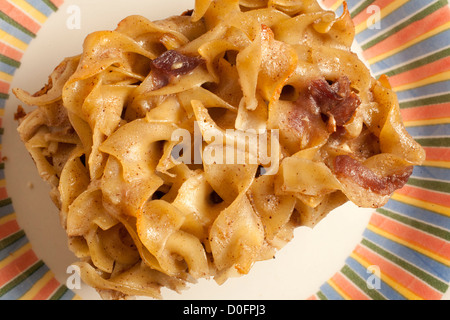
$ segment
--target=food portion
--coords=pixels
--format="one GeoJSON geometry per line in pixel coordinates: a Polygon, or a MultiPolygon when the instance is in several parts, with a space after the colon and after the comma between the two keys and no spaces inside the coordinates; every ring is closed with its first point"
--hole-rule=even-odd
{"type": "Polygon", "coordinates": [[[297,226],[313,227],[332,210],[348,201],[362,207],[376,208],[384,205],[392,194],[406,183],[414,166],[424,162],[424,150],[409,136],[402,123],[397,99],[386,77],[375,79],[351,48],[354,38],[354,28],[347,7],[341,17],[322,9],[316,1],[284,0],[196,0],[194,10],[159,21],[150,21],[142,16],[130,16],[121,21],[115,30],[91,33],[85,40],[82,54],[63,60],[50,76],[48,84],[33,95],[19,88],[13,91],[24,104],[35,107],[28,114],[20,107],[18,131],[42,178],[52,186],[51,198],[60,211],[60,221],[67,232],[69,246],[79,259],[77,263],[84,281],[96,289],[104,299],[119,299],[134,295],[161,298],[160,288],[165,287],[178,291],[201,278],[213,278],[220,284],[232,277],[247,274],[255,262],[272,258],[292,237],[297,226]]]}

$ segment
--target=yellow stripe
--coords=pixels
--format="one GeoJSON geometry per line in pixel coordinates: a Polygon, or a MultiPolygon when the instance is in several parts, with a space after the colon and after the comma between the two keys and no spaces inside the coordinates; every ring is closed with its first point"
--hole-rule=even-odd
{"type": "Polygon", "coordinates": [[[434,260],[438,261],[448,266],[450,266],[450,260],[449,260],[444,257],[443,257],[436,253],[430,251],[420,246],[416,245],[413,244],[401,238],[390,233],[375,226],[371,224],[368,224],[367,229],[383,237],[405,246],[412,249],[413,250],[431,258],[434,260]]]}
{"type": "Polygon", "coordinates": [[[450,168],[450,162],[446,161],[426,161],[422,164],[425,166],[437,167],[442,168],[450,168]]]}
{"type": "MultiPolygon", "coordinates": [[[[380,18],[382,19],[390,14],[409,1],[410,0],[396,0],[384,8],[380,11],[380,18]]],[[[355,33],[358,34],[363,31],[369,27],[367,21],[367,20],[363,22],[362,22],[356,26],[355,27],[355,33]]]]}
{"type": "Polygon", "coordinates": [[[0,261],[0,269],[4,267],[13,261],[24,253],[32,248],[30,243],[28,241],[26,244],[19,249],[15,251],[9,255],[4,259],[0,261]]]}
{"type": "Polygon", "coordinates": [[[73,295],[75,296],[71,299],[74,300],[82,300],[82,298],[78,295],[73,295]]]}
{"type": "MultiPolygon", "coordinates": [[[[397,282],[392,278],[386,275],[384,272],[380,271],[380,279],[386,283],[403,296],[409,300],[423,300],[423,298],[417,295],[397,282]]],[[[350,255],[350,256],[357,261],[367,269],[368,268],[373,264],[369,262],[365,259],[361,257],[354,252],[353,251],[350,255]]]]}
{"type": "Polygon", "coordinates": [[[20,50],[21,51],[25,51],[28,46],[26,43],[20,40],[0,29],[0,39],[13,47],[20,50]]]}
{"type": "Polygon", "coordinates": [[[415,82],[396,87],[392,88],[397,92],[401,91],[408,90],[427,85],[434,83],[445,81],[450,79],[450,71],[446,71],[429,77],[415,82]]]}
{"type": "Polygon", "coordinates": [[[4,109],[0,109],[0,117],[3,117],[5,113],[5,109],[3,108],[4,109]]]}
{"type": "Polygon", "coordinates": [[[394,193],[392,197],[392,199],[406,203],[415,206],[431,211],[442,214],[442,215],[450,217],[450,208],[448,207],[432,203],[417,199],[396,193],[394,193]]]}
{"type": "Polygon", "coordinates": [[[446,30],[449,29],[450,25],[450,21],[443,25],[432,30],[410,41],[405,44],[385,53],[370,59],[368,61],[369,64],[373,64],[382,60],[386,58],[404,50],[412,46],[429,38],[446,30]]]}
{"type": "Polygon", "coordinates": [[[6,185],[6,179],[1,179],[0,182],[0,187],[5,187],[6,185]]]}
{"type": "Polygon", "coordinates": [[[0,80],[3,80],[9,83],[11,83],[13,79],[13,76],[2,71],[0,71],[0,80]]]}
{"type": "Polygon", "coordinates": [[[18,299],[20,300],[32,300],[47,283],[54,278],[53,272],[49,271],[46,274],[34,284],[23,296],[18,299]]]}
{"type": "Polygon", "coordinates": [[[42,24],[47,20],[47,17],[31,5],[25,1],[23,0],[8,0],[13,3],[17,6],[23,9],[23,11],[27,13],[36,20],[42,24]]]}
{"type": "Polygon", "coordinates": [[[327,281],[330,286],[341,296],[346,300],[351,300],[351,297],[347,294],[331,279],[330,279],[327,281]]]}
{"type": "Polygon", "coordinates": [[[423,120],[411,121],[405,121],[404,124],[407,127],[423,126],[430,125],[446,124],[450,123],[450,118],[438,118],[436,119],[423,120]]]}
{"type": "Polygon", "coordinates": [[[10,213],[12,214],[9,214],[1,218],[0,219],[0,225],[1,225],[16,219],[16,214],[14,213],[10,213]]]}
{"type": "Polygon", "coordinates": [[[338,6],[341,6],[344,1],[345,0],[337,0],[330,8],[330,10],[335,11],[340,7],[338,6]]]}

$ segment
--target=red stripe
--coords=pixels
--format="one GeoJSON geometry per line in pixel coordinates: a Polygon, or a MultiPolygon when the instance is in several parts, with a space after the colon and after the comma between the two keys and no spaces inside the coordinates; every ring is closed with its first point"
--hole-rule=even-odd
{"type": "Polygon", "coordinates": [[[39,260],[31,248],[24,253],[16,258],[11,263],[0,269],[0,287],[1,287],[29,268],[31,266],[39,260]]]}
{"type": "Polygon", "coordinates": [[[23,53],[1,42],[0,43],[0,54],[1,54],[14,60],[19,61],[22,59],[23,53]]]}
{"type": "Polygon", "coordinates": [[[396,193],[408,196],[413,198],[431,203],[437,204],[443,206],[449,207],[450,211],[450,193],[445,193],[428,190],[409,185],[405,185],[402,189],[396,191],[396,193]]]}
{"type": "Polygon", "coordinates": [[[370,59],[379,55],[397,48],[422,35],[448,22],[448,14],[450,14],[450,6],[444,6],[444,7],[434,12],[423,19],[412,23],[398,32],[378,43],[372,47],[364,51],[364,56],[366,59],[370,59]]]}
{"type": "Polygon", "coordinates": [[[350,281],[340,273],[338,271],[331,279],[333,282],[353,300],[370,300],[364,293],[359,290],[353,282],[350,281]]]}
{"type": "Polygon", "coordinates": [[[450,56],[445,58],[441,59],[415,69],[413,69],[397,75],[389,77],[389,81],[393,87],[397,87],[403,85],[419,81],[430,77],[450,70],[450,56]]]}
{"type": "Polygon", "coordinates": [[[52,3],[57,7],[59,7],[63,4],[64,0],[51,0],[52,3]]]}
{"type": "Polygon", "coordinates": [[[60,283],[54,278],[53,278],[49,280],[49,281],[32,299],[33,300],[45,300],[49,299],[54,292],[60,287],[60,283]]]}
{"type": "Polygon", "coordinates": [[[40,29],[40,25],[26,15],[20,10],[5,0],[0,0],[0,8],[1,6],[3,12],[11,18],[30,31],[36,34],[39,30],[40,29]]]}
{"type": "MultiPolygon", "coordinates": [[[[424,299],[433,300],[437,300],[441,299],[442,295],[422,281],[401,268],[373,252],[358,244],[354,252],[361,257],[367,261],[372,265],[378,266],[383,274],[394,280],[402,286],[406,288],[418,296],[424,299]]],[[[396,289],[395,286],[392,288],[396,289]]]]}
{"type": "Polygon", "coordinates": [[[429,161],[443,161],[450,162],[450,148],[438,147],[424,147],[424,149],[426,153],[426,160],[429,161]]]}
{"type": "Polygon", "coordinates": [[[427,250],[447,259],[450,259],[450,243],[419,230],[406,225],[404,225],[394,220],[388,218],[377,213],[374,213],[371,218],[369,223],[374,226],[383,230],[407,242],[427,250]]]}
{"type": "MultiPolygon", "coordinates": [[[[353,18],[354,24],[357,25],[366,21],[375,13],[371,12],[370,12],[366,9],[361,12],[353,18]]],[[[382,9],[386,7],[390,4],[396,0],[379,0],[372,3],[372,5],[377,7],[380,9],[382,9]]]]}
{"type": "Polygon", "coordinates": [[[414,121],[429,120],[442,118],[446,118],[450,117],[450,103],[442,103],[444,104],[431,105],[411,108],[405,109],[401,109],[401,114],[404,121],[414,121]]]}
{"type": "Polygon", "coordinates": [[[8,94],[9,93],[10,85],[10,84],[3,81],[0,81],[0,93],[8,94]]]}
{"type": "Polygon", "coordinates": [[[5,238],[21,230],[16,219],[13,220],[11,220],[0,225],[0,240],[5,238]]]}

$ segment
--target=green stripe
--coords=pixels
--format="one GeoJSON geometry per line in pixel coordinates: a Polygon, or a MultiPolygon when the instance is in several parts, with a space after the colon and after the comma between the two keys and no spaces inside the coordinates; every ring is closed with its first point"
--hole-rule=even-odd
{"type": "Polygon", "coordinates": [[[352,19],[356,16],[363,11],[374,2],[376,1],[374,0],[365,0],[362,4],[351,11],[351,17],[352,19]]]}
{"type": "Polygon", "coordinates": [[[9,98],[9,94],[1,93],[0,94],[0,99],[8,100],[7,99],[9,98]]]}
{"type": "Polygon", "coordinates": [[[0,162],[0,170],[2,170],[6,167],[5,166],[4,162],[0,162]]]}
{"type": "Polygon", "coordinates": [[[40,260],[33,265],[29,268],[29,269],[22,273],[11,281],[1,288],[0,289],[0,297],[4,295],[18,285],[29,277],[33,273],[44,265],[43,261],[40,260]]]}
{"type": "Polygon", "coordinates": [[[0,127],[0,135],[3,135],[4,133],[4,128],[2,127],[0,127]]]}
{"type": "Polygon", "coordinates": [[[68,291],[68,289],[65,285],[61,285],[59,289],[48,299],[51,300],[60,300],[63,295],[68,291]]]}
{"type": "Polygon", "coordinates": [[[328,300],[328,299],[320,290],[317,294],[317,296],[318,296],[320,300],[328,300]]]}
{"type": "Polygon", "coordinates": [[[408,184],[411,185],[436,191],[450,193],[450,182],[441,181],[433,180],[429,180],[414,178],[411,177],[408,181],[408,184]]]}
{"type": "Polygon", "coordinates": [[[42,2],[44,2],[48,7],[54,11],[57,11],[58,9],[51,1],[47,0],[42,0],[42,2]]]}
{"type": "Polygon", "coordinates": [[[388,72],[383,73],[389,77],[393,76],[397,74],[403,73],[410,70],[418,68],[447,57],[450,56],[450,48],[446,48],[446,49],[436,52],[423,58],[388,72]]]}
{"type": "Polygon", "coordinates": [[[9,24],[25,33],[30,36],[34,38],[36,37],[36,34],[32,32],[24,27],[7,15],[4,12],[0,11],[0,18],[9,24]]]}
{"type": "Polygon", "coordinates": [[[394,34],[403,29],[412,23],[423,19],[432,13],[443,7],[447,5],[447,0],[439,0],[439,1],[419,12],[407,20],[395,27],[387,31],[378,37],[361,46],[364,51],[394,34]]]}
{"type": "Polygon", "coordinates": [[[428,273],[423,271],[415,266],[401,259],[378,246],[366,239],[363,239],[361,242],[363,245],[372,250],[381,256],[390,261],[396,264],[402,268],[428,284],[429,285],[442,293],[446,292],[449,286],[445,283],[434,277],[428,273]]]}
{"type": "Polygon", "coordinates": [[[399,214],[395,213],[384,208],[380,208],[376,211],[383,215],[400,222],[406,225],[433,235],[437,237],[441,238],[447,241],[450,241],[450,232],[434,226],[415,220],[399,214]]]}
{"type": "Polygon", "coordinates": [[[12,202],[11,198],[8,198],[0,200],[0,207],[2,207],[12,204],[12,202]]]}
{"type": "Polygon", "coordinates": [[[19,68],[20,66],[20,62],[10,58],[1,54],[0,55],[0,62],[2,62],[16,68],[19,68]]]}
{"type": "Polygon", "coordinates": [[[438,137],[434,138],[416,138],[415,140],[420,144],[425,147],[450,147],[450,137],[440,138],[436,138],[438,137]]]}
{"type": "Polygon", "coordinates": [[[414,100],[399,103],[401,109],[402,109],[425,106],[430,105],[437,104],[446,103],[450,102],[450,93],[448,94],[440,95],[427,98],[421,98],[414,100]]]}
{"type": "Polygon", "coordinates": [[[373,289],[369,289],[368,285],[367,287],[367,282],[351,269],[349,266],[346,265],[342,268],[341,273],[343,274],[348,278],[365,293],[372,299],[375,300],[386,300],[386,298],[381,294],[377,291],[373,289]]]}
{"type": "Polygon", "coordinates": [[[7,237],[0,241],[0,250],[2,250],[18,240],[26,236],[24,230],[19,230],[19,231],[7,237]]]}

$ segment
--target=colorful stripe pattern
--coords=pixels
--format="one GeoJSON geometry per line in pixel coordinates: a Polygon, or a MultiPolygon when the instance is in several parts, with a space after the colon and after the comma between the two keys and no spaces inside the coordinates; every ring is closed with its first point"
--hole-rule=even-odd
{"type": "MultiPolygon", "coordinates": [[[[396,193],[386,206],[374,212],[360,242],[346,260],[344,265],[335,275],[325,282],[311,299],[349,299],[353,300],[376,299],[402,300],[409,299],[434,300],[442,298],[449,288],[450,280],[450,7],[447,0],[348,0],[347,3],[356,27],[356,39],[362,48],[364,58],[368,61],[375,76],[388,75],[392,86],[398,95],[403,119],[410,134],[425,148],[427,155],[425,165],[416,167],[407,185],[396,193]]],[[[338,13],[342,13],[342,1],[324,0],[324,4],[338,13]]]]}
{"type": "MultiPolygon", "coordinates": [[[[70,300],[79,298],[74,293],[56,279],[53,273],[42,260],[37,257],[24,231],[18,224],[12,202],[7,192],[4,171],[4,163],[0,163],[0,300],[70,300]]],[[[63,1],[59,0],[0,0],[0,140],[3,133],[2,127],[2,119],[6,102],[9,97],[10,85],[15,71],[19,68],[22,57],[29,44],[36,36],[42,25],[50,14],[56,11],[63,1]]]]}
{"type": "MultiPolygon", "coordinates": [[[[355,300],[374,299],[440,299],[449,288],[450,278],[450,61],[450,10],[447,0],[348,0],[347,3],[356,27],[356,39],[361,46],[375,76],[388,75],[392,85],[399,95],[403,118],[409,131],[426,149],[427,159],[424,166],[416,167],[407,185],[395,194],[385,207],[374,212],[360,242],[346,260],[345,265],[318,290],[310,299],[351,299],[355,300]]],[[[29,241],[17,222],[13,207],[5,187],[4,164],[0,164],[0,299],[74,299],[79,298],[64,285],[58,283],[51,271],[35,254],[29,241]]],[[[20,67],[21,58],[31,40],[35,37],[48,16],[62,6],[63,0],[0,0],[0,139],[2,133],[1,120],[15,70],[20,67]]],[[[340,14],[342,10],[342,0],[322,0],[323,4],[340,14]]]]}

